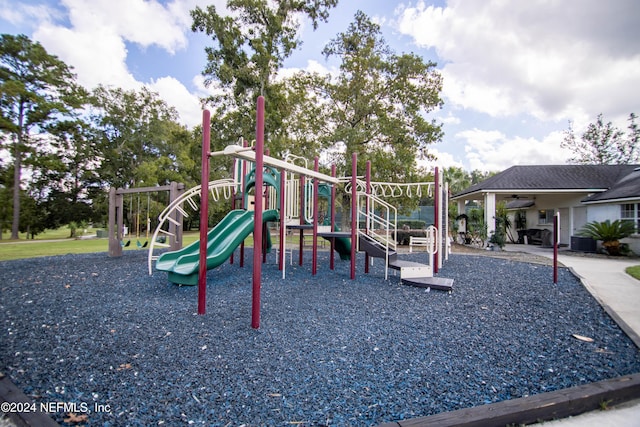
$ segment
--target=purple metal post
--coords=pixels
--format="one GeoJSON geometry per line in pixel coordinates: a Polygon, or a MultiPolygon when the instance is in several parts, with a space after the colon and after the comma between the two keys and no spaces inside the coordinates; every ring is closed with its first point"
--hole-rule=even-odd
{"type": "Polygon", "coordinates": [[[357,188],[356,190],[357,182],[357,153],[352,153],[352,172],[351,183],[352,187],[351,192],[351,255],[350,276],[351,280],[355,280],[356,264],[356,247],[357,243],[356,239],[357,235],[357,188]]]}
{"type": "MultiPolygon", "coordinates": [[[[440,225],[440,209],[441,209],[439,201],[440,199],[440,187],[439,170],[437,166],[435,167],[434,188],[435,186],[434,195],[434,226],[436,229],[436,244],[437,248],[436,251],[437,253],[440,249],[437,244],[438,240],[437,236],[441,234],[440,225]]],[[[433,270],[434,274],[438,273],[440,265],[438,261],[439,257],[435,255],[433,265],[433,270]]]]}
{"type": "MultiPolygon", "coordinates": [[[[331,187],[331,197],[330,204],[331,202],[330,217],[330,222],[331,232],[335,231],[335,204],[336,192],[335,183],[331,187]]],[[[334,271],[335,261],[335,237],[330,240],[330,269],[334,271]]],[[[334,163],[331,167],[331,176],[335,178],[336,176],[336,167],[334,163]]]]}
{"type": "Polygon", "coordinates": [[[557,285],[558,279],[558,244],[559,238],[558,240],[559,226],[559,214],[554,215],[553,240],[554,238],[553,255],[553,283],[557,285]]]}
{"type": "MultiPolygon", "coordinates": [[[[366,194],[369,195],[371,194],[371,162],[367,160],[366,165],[365,177],[366,181],[366,194]]],[[[368,274],[369,272],[369,267],[370,261],[369,254],[365,252],[365,273],[368,274]]],[[[370,207],[369,202],[368,196],[365,200],[365,211],[369,214],[370,207]]],[[[369,234],[369,221],[370,220],[366,219],[365,224],[365,234],[369,234]]]]}
{"type": "MultiPolygon", "coordinates": [[[[318,203],[319,181],[317,178],[314,178],[313,183],[313,217],[312,240],[312,275],[316,275],[317,271],[317,243],[318,221],[318,216],[319,210],[318,203]]],[[[317,155],[314,159],[314,171],[318,173],[319,167],[319,161],[317,155]]]]}
{"type": "Polygon", "coordinates": [[[285,258],[285,254],[286,226],[285,218],[286,214],[285,210],[286,184],[286,170],[280,170],[280,198],[279,202],[280,216],[280,229],[279,248],[278,267],[281,272],[284,266],[285,258]]]}
{"type": "Polygon", "coordinates": [[[201,189],[200,229],[199,265],[198,288],[198,315],[204,315],[206,311],[207,259],[208,210],[208,186],[210,162],[209,153],[210,155],[210,112],[204,109],[202,125],[203,127],[202,152],[201,189]]]}
{"type": "Polygon", "coordinates": [[[265,109],[263,96],[259,96],[257,102],[256,127],[255,166],[254,230],[253,233],[254,240],[253,259],[252,304],[252,320],[251,325],[253,329],[258,329],[260,325],[260,305],[261,277],[262,233],[263,203],[262,194],[263,188],[264,120],[265,109]]]}

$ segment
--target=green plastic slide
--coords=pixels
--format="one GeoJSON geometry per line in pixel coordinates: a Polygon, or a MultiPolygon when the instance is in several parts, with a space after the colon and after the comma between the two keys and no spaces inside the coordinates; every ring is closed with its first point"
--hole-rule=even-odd
{"type": "MultiPolygon", "coordinates": [[[[254,211],[232,210],[207,234],[207,270],[217,267],[226,261],[236,249],[254,229],[254,211]]],[[[198,281],[200,251],[200,241],[197,241],[177,251],[163,253],[156,262],[156,270],[167,271],[169,281],[180,285],[196,285],[198,281]]],[[[277,210],[268,210],[263,212],[263,222],[269,222],[278,220],[277,210]]]]}

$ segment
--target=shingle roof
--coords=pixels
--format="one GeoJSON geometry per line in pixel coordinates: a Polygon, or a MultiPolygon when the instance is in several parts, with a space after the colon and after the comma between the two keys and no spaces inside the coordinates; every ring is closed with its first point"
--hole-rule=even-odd
{"type": "Polygon", "coordinates": [[[452,196],[455,198],[476,192],[489,191],[498,191],[537,190],[606,190],[612,188],[615,184],[634,171],[639,165],[532,165],[524,166],[520,165],[511,167],[500,173],[468,188],[452,196]]]}
{"type": "Polygon", "coordinates": [[[583,200],[584,203],[595,202],[600,202],[612,200],[629,199],[640,199],[640,168],[636,168],[635,170],[622,178],[611,187],[607,192],[597,193],[583,200]]]}

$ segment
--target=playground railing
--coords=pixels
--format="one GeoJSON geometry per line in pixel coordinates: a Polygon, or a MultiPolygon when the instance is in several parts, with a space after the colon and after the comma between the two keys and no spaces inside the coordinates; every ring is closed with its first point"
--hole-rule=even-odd
{"type": "Polygon", "coordinates": [[[397,208],[374,195],[363,192],[357,192],[358,201],[357,206],[357,223],[356,225],[359,235],[365,235],[370,238],[374,239],[385,248],[385,281],[388,277],[389,255],[391,251],[395,251],[397,247],[396,235],[397,213],[397,208]],[[361,217],[364,222],[364,227],[361,227],[361,217]]]}
{"type": "MultiPolygon", "coordinates": [[[[150,241],[148,256],[148,267],[149,275],[153,274],[153,261],[158,259],[158,256],[154,255],[154,250],[156,246],[161,247],[168,247],[169,245],[159,242],[157,238],[161,235],[165,237],[175,237],[175,234],[163,228],[166,221],[176,227],[182,227],[182,222],[175,219],[175,212],[179,213],[182,217],[189,217],[189,212],[184,208],[185,203],[189,206],[191,212],[198,212],[200,208],[199,205],[199,200],[201,193],[201,186],[199,185],[184,192],[163,210],[158,217],[158,224],[150,241]]],[[[222,197],[229,200],[232,196],[235,184],[233,179],[220,179],[222,180],[211,181],[207,184],[213,201],[217,201],[222,197]]]]}

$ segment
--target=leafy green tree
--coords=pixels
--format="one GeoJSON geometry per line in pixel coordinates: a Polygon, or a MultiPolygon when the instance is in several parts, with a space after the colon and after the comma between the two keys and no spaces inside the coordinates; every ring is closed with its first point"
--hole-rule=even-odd
{"type": "Polygon", "coordinates": [[[450,194],[456,194],[462,191],[471,186],[472,178],[471,174],[466,171],[460,167],[452,166],[444,169],[443,174],[444,180],[448,183],[450,194]]]}
{"type": "Polygon", "coordinates": [[[0,38],[0,131],[7,136],[0,140],[2,147],[7,149],[12,157],[14,174],[12,203],[13,211],[11,238],[17,240],[20,227],[20,198],[23,167],[28,163],[37,168],[37,164],[42,158],[42,149],[47,149],[48,144],[41,139],[46,133],[48,128],[67,114],[80,103],[78,95],[81,91],[75,82],[75,77],[69,66],[55,56],[48,54],[40,44],[32,42],[29,38],[23,35],[18,36],[3,34],[0,38]]]}
{"type": "MultiPolygon", "coordinates": [[[[373,179],[379,181],[412,182],[417,172],[416,157],[433,158],[428,151],[428,145],[441,139],[443,133],[440,125],[427,118],[428,113],[442,105],[440,97],[442,80],[433,63],[412,54],[396,55],[385,42],[379,26],[371,21],[364,13],[358,12],[346,32],[338,34],[324,49],[323,53],[326,58],[337,57],[341,61],[339,75],[334,78],[330,76],[298,76],[298,85],[307,86],[307,115],[303,118],[315,126],[324,126],[318,136],[323,150],[333,154],[332,160],[337,164],[339,173],[350,175],[350,159],[352,153],[358,153],[360,174],[364,172],[364,163],[368,160],[372,161],[373,179]]],[[[306,133],[311,136],[315,128],[306,133]]]]}
{"type": "Polygon", "coordinates": [[[565,132],[564,139],[560,146],[572,150],[576,155],[569,160],[571,163],[586,164],[631,164],[640,162],[640,130],[636,122],[637,115],[630,113],[629,118],[628,132],[626,136],[624,132],[616,127],[610,122],[604,123],[603,115],[599,114],[595,123],[590,123],[580,139],[577,139],[571,121],[568,128],[565,132]]]}
{"type": "Polygon", "coordinates": [[[45,224],[46,222],[46,212],[42,205],[39,201],[32,197],[24,191],[21,191],[21,204],[22,208],[20,214],[20,232],[26,233],[27,239],[29,238],[34,239],[36,235],[42,233],[46,228],[45,224]]]}
{"type": "Polygon", "coordinates": [[[326,22],[331,8],[337,4],[337,0],[297,0],[285,1],[253,0],[228,0],[227,7],[233,14],[229,16],[221,16],[213,4],[204,9],[198,7],[190,13],[193,20],[192,31],[203,32],[212,38],[214,45],[206,48],[207,64],[203,72],[208,86],[214,86],[220,89],[218,94],[204,100],[213,107],[214,126],[212,130],[212,144],[219,146],[234,142],[241,136],[250,140],[255,133],[255,107],[257,96],[263,95],[268,106],[266,113],[266,134],[272,154],[282,154],[284,149],[281,139],[282,135],[286,135],[283,120],[290,115],[290,105],[286,102],[283,83],[275,81],[277,74],[284,62],[302,43],[298,36],[300,18],[309,18],[315,30],[321,21],[326,22]]]}
{"type": "Polygon", "coordinates": [[[174,134],[182,130],[177,123],[177,111],[169,106],[155,93],[145,88],[138,91],[126,91],[122,89],[100,86],[93,91],[92,100],[94,110],[92,116],[97,150],[101,159],[96,171],[104,186],[110,186],[128,188],[140,186],[151,186],[159,183],[161,171],[175,170],[176,164],[170,164],[175,158],[172,154],[174,134]]]}
{"type": "Polygon", "coordinates": [[[10,229],[12,206],[12,193],[11,189],[13,185],[12,181],[13,177],[13,173],[11,167],[3,165],[0,161],[0,239],[1,241],[4,231],[10,229]]]}

